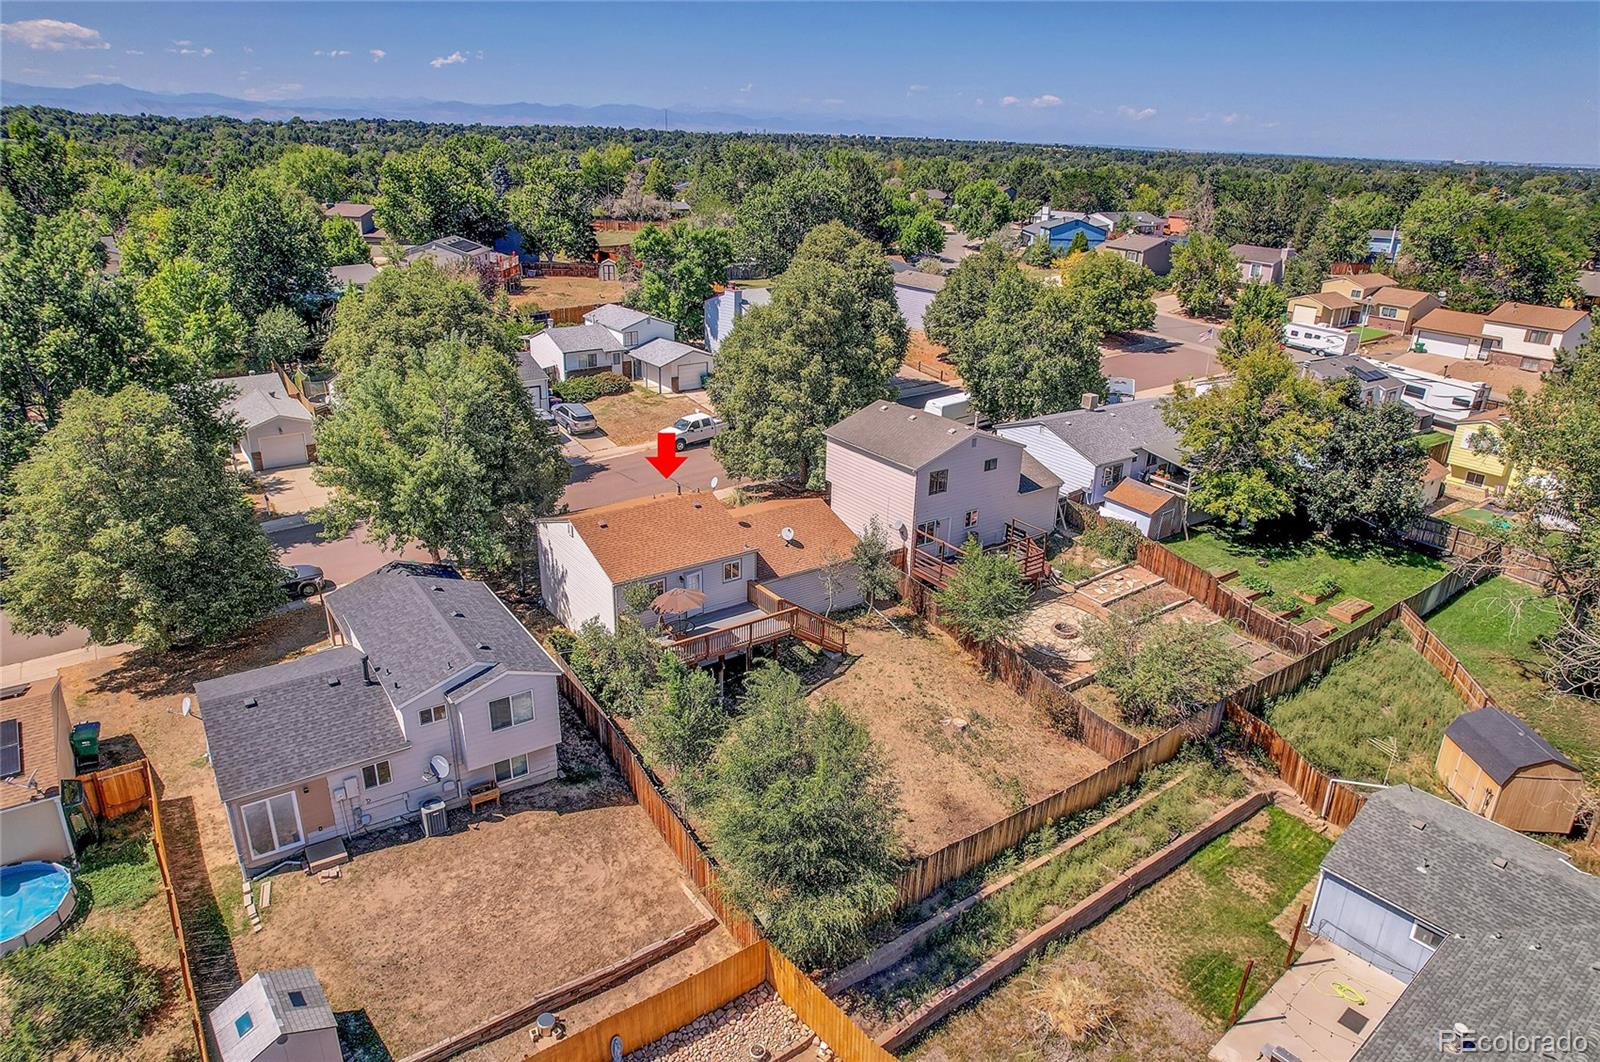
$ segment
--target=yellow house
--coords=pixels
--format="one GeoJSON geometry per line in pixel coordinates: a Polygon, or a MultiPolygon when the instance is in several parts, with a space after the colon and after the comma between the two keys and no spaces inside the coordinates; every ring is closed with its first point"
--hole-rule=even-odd
{"type": "Polygon", "coordinates": [[[1456,428],[1446,461],[1448,472],[1446,479],[1447,489],[1450,493],[1468,497],[1483,498],[1502,494],[1518,475],[1496,450],[1474,449],[1473,439],[1481,434],[1498,442],[1502,438],[1498,424],[1505,416],[1505,409],[1483,411],[1461,421],[1456,428]]]}

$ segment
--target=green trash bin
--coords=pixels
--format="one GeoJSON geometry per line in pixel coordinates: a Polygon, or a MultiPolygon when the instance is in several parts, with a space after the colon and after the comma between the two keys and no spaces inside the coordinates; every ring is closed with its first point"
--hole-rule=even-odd
{"type": "Polygon", "coordinates": [[[69,738],[75,761],[80,767],[86,765],[97,765],[99,760],[99,736],[101,725],[98,721],[77,724],[73,727],[69,738]]]}

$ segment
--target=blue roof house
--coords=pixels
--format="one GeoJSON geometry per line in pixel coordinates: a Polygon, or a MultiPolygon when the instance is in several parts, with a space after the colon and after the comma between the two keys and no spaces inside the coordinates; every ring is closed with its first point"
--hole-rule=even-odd
{"type": "Polygon", "coordinates": [[[1397,228],[1393,229],[1373,229],[1369,231],[1368,260],[1386,259],[1393,260],[1397,258],[1400,242],[1400,235],[1397,228]]]}
{"type": "Polygon", "coordinates": [[[1089,216],[1078,212],[1048,211],[1043,209],[1022,229],[1021,241],[1025,247],[1040,239],[1047,239],[1052,248],[1064,252],[1070,248],[1079,232],[1083,233],[1091,250],[1097,248],[1109,236],[1110,228],[1090,220],[1089,216]]]}

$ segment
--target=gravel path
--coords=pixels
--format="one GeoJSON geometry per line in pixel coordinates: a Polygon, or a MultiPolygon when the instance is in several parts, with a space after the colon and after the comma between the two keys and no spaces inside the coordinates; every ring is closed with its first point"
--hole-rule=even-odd
{"type": "Polygon", "coordinates": [[[757,1046],[765,1048],[769,1056],[775,1055],[811,1033],[775,994],[770,985],[763,984],[724,1006],[626,1056],[627,1062],[744,1062],[767,1056],[753,1055],[750,1049],[757,1046]]]}

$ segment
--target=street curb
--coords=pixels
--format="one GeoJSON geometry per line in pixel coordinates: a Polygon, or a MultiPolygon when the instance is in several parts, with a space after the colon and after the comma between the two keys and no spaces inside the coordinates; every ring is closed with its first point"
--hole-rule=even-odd
{"type": "Polygon", "coordinates": [[[264,533],[269,534],[296,529],[306,526],[312,522],[306,514],[296,514],[265,521],[260,525],[264,533]]]}

